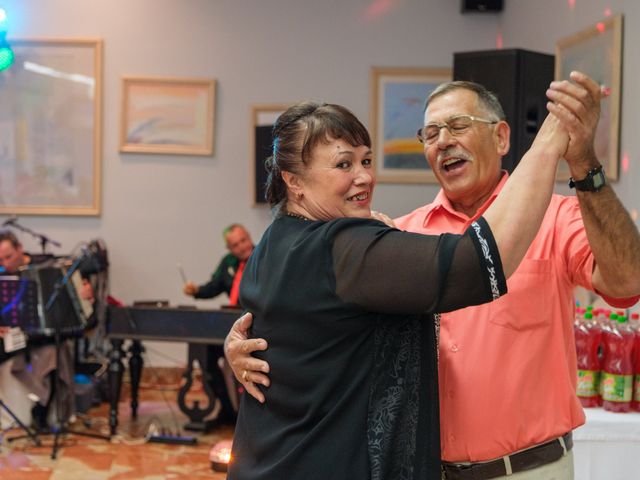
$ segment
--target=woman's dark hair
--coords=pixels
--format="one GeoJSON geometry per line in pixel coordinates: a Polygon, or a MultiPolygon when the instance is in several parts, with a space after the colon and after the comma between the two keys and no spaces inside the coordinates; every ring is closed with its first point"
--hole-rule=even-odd
{"type": "Polygon", "coordinates": [[[371,142],[369,134],[366,128],[353,113],[344,107],[334,104],[319,103],[306,101],[292,106],[279,116],[273,128],[273,154],[264,162],[268,175],[266,186],[266,199],[274,209],[276,215],[281,213],[286,206],[287,196],[287,187],[282,177],[282,172],[285,171],[301,175],[310,158],[314,147],[321,143],[326,143],[336,139],[342,139],[354,147],[364,145],[370,148],[371,142]]]}

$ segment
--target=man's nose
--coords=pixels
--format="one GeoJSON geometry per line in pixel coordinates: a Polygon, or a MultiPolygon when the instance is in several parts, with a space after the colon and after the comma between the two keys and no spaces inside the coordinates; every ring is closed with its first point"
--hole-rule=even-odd
{"type": "Polygon", "coordinates": [[[440,148],[444,148],[450,145],[455,142],[455,136],[451,134],[450,130],[445,126],[444,126],[439,129],[436,145],[440,148]]]}

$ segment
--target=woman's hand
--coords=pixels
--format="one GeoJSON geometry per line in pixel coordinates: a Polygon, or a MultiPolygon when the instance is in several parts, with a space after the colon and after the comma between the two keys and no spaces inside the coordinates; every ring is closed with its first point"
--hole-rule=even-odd
{"type": "Polygon", "coordinates": [[[552,82],[547,92],[547,96],[551,101],[548,106],[549,111],[560,120],[563,128],[567,130],[569,137],[568,147],[563,156],[569,165],[572,175],[576,178],[583,178],[588,171],[599,164],[595,151],[595,136],[601,108],[601,99],[608,96],[608,90],[602,90],[600,85],[582,72],[572,71],[570,75],[570,80],[565,80],[552,82]]]}

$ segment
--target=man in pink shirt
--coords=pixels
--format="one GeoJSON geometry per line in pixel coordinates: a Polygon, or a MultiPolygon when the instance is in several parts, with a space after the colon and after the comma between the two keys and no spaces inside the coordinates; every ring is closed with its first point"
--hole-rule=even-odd
{"type": "MultiPolygon", "coordinates": [[[[623,308],[634,304],[640,291],[637,272],[640,265],[640,244],[637,229],[611,188],[597,170],[600,166],[593,150],[593,137],[598,117],[599,85],[579,74],[571,75],[577,85],[552,85],[550,99],[564,94],[566,88],[584,103],[584,116],[573,123],[568,151],[565,156],[574,179],[594,178],[591,185],[578,182],[576,198],[554,195],[539,231],[518,269],[508,280],[508,294],[494,302],[441,315],[439,379],[442,457],[447,479],[498,478],[514,472],[509,478],[574,478],[571,455],[553,461],[563,449],[571,450],[568,433],[584,422],[584,414],[576,395],[576,358],[573,329],[574,307],[573,289],[578,285],[600,294],[612,305],[623,308]],[[507,457],[513,453],[547,444],[534,450],[507,457]]],[[[439,86],[429,97],[421,137],[428,162],[442,187],[434,202],[395,220],[398,228],[424,234],[459,233],[488,208],[506,181],[507,173],[500,170],[500,159],[509,149],[509,129],[497,100],[482,87],[462,82],[453,82],[439,86]],[[461,114],[474,116],[474,132],[456,130],[461,114]],[[499,120],[493,125],[481,119],[499,120]]],[[[560,117],[562,110],[554,111],[552,105],[550,111],[560,117]]]]}
{"type": "MultiPolygon", "coordinates": [[[[603,295],[611,305],[622,308],[635,304],[640,293],[640,236],[630,217],[606,181],[594,152],[593,141],[599,115],[600,87],[590,79],[576,72],[569,81],[553,82],[546,95],[553,101],[548,109],[562,121],[571,138],[566,156],[578,197],[554,195],[539,232],[520,266],[508,281],[508,294],[492,303],[441,315],[439,380],[443,478],[478,480],[503,477],[515,480],[573,479],[571,430],[584,423],[584,415],[576,396],[576,356],[573,336],[574,286],[579,285],[603,295]]],[[[449,82],[438,87],[428,98],[424,126],[419,133],[427,160],[442,187],[434,202],[396,220],[396,227],[418,233],[460,233],[485,211],[503,187],[508,174],[501,170],[501,157],[508,152],[510,130],[497,98],[479,85],[466,82],[449,82]]],[[[255,382],[268,386],[267,367],[258,360],[234,353],[238,358],[229,360],[248,391],[256,396],[255,382]]],[[[266,342],[256,339],[244,342],[241,330],[233,329],[228,338],[229,345],[238,340],[233,350],[266,349],[266,342]]]]}

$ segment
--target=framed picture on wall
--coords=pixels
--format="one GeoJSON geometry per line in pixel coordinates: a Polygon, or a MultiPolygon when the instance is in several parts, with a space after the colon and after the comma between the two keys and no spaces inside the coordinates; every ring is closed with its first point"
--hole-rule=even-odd
{"type": "Polygon", "coordinates": [[[215,79],[185,78],[125,77],[122,84],[122,110],[120,151],[131,153],[149,153],[191,155],[212,155],[214,150],[214,122],[216,83],[215,79]]]}
{"type": "Polygon", "coordinates": [[[373,67],[371,73],[371,130],[375,163],[378,181],[389,183],[438,183],[424,156],[422,144],[417,139],[417,132],[423,125],[425,99],[440,83],[451,80],[452,74],[451,69],[441,68],[399,68],[373,67]]]}
{"type": "Polygon", "coordinates": [[[267,178],[267,173],[265,167],[265,160],[272,155],[273,143],[272,129],[279,115],[283,113],[289,106],[285,104],[262,104],[252,106],[251,123],[251,138],[250,143],[251,147],[250,170],[252,174],[251,179],[252,203],[254,205],[268,204],[265,197],[265,186],[267,178]]]}
{"type": "MultiPolygon", "coordinates": [[[[555,80],[568,79],[571,71],[576,70],[586,73],[610,92],[608,96],[602,99],[600,118],[596,131],[595,144],[596,155],[604,167],[608,178],[617,181],[619,173],[619,139],[622,62],[623,16],[620,14],[609,18],[575,34],[557,41],[556,47],[555,80]]],[[[565,182],[571,176],[566,162],[560,162],[557,179],[565,182]]]]}
{"type": "Polygon", "coordinates": [[[102,102],[102,40],[93,38],[45,39],[12,38],[8,41],[15,55],[13,65],[0,73],[0,210],[0,214],[67,215],[100,215],[101,166],[102,140],[101,134],[102,102]]]}

